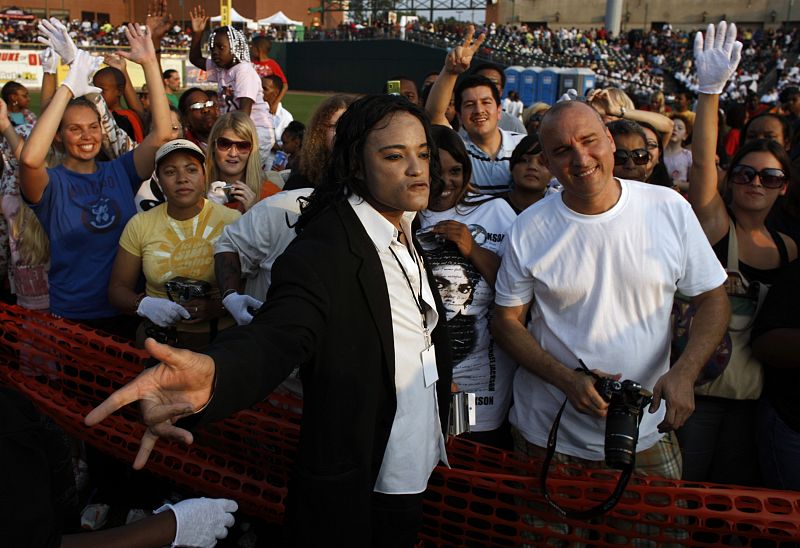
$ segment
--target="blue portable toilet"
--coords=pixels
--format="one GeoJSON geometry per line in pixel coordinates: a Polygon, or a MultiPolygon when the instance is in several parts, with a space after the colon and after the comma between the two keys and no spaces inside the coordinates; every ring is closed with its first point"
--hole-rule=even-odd
{"type": "Polygon", "coordinates": [[[503,92],[502,98],[507,98],[510,91],[519,92],[519,83],[522,71],[525,70],[520,66],[509,66],[504,70],[505,78],[505,86],[503,92]]]}
{"type": "Polygon", "coordinates": [[[559,93],[560,75],[561,69],[554,67],[549,67],[544,69],[538,74],[536,100],[538,102],[544,102],[550,105],[554,105],[559,97],[559,93]]]}
{"type": "Polygon", "coordinates": [[[518,91],[521,100],[526,108],[535,102],[537,92],[536,87],[540,68],[531,66],[522,70],[519,82],[518,91]]]}
{"type": "Polygon", "coordinates": [[[579,96],[585,96],[590,89],[594,88],[595,82],[595,74],[591,69],[583,68],[565,68],[561,70],[558,98],[569,90],[567,89],[575,89],[579,96]]]}

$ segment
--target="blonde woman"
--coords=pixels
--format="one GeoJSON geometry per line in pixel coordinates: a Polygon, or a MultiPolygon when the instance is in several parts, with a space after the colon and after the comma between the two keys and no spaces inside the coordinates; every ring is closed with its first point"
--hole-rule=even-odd
{"type": "Polygon", "coordinates": [[[259,142],[256,128],[248,114],[238,111],[221,115],[214,124],[209,135],[209,152],[206,159],[207,184],[222,180],[225,184],[225,194],[228,199],[228,206],[243,212],[248,210],[261,199],[279,192],[279,188],[269,181],[264,179],[258,150],[259,142]]]}

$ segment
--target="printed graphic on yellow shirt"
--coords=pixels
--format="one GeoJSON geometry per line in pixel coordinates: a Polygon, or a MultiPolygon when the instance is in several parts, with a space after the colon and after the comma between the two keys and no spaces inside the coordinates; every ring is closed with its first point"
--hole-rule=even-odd
{"type": "Polygon", "coordinates": [[[164,273],[158,277],[162,283],[167,281],[177,276],[184,276],[195,279],[203,279],[207,277],[213,264],[213,257],[214,251],[213,244],[219,236],[224,226],[218,219],[214,225],[210,225],[212,210],[206,209],[201,214],[187,222],[180,223],[170,219],[169,228],[164,234],[165,240],[158,243],[153,252],[153,257],[155,261],[154,269],[164,273]]]}

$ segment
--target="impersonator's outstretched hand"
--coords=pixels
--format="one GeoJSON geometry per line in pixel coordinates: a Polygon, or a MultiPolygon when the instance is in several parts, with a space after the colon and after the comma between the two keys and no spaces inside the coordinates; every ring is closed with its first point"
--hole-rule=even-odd
{"type": "Polygon", "coordinates": [[[146,428],[133,466],[136,470],[143,468],[158,438],[190,444],[194,441],[191,433],[173,425],[174,421],[192,414],[204,406],[211,398],[215,374],[215,363],[209,356],[160,344],[152,339],[147,339],[144,346],[152,356],[161,362],[156,366],[145,370],[132,381],[113,393],[85,417],[84,421],[89,427],[97,424],[125,405],[140,401],[143,418],[146,428]]]}
{"type": "Polygon", "coordinates": [[[448,72],[455,74],[461,74],[469,69],[472,59],[479,49],[485,38],[485,34],[480,34],[474,41],[475,26],[469,25],[463,44],[455,47],[448,53],[445,63],[445,67],[448,72]]]}
{"type": "Polygon", "coordinates": [[[742,43],[736,40],[737,33],[735,24],[728,25],[725,21],[721,21],[715,29],[713,24],[708,25],[705,38],[701,32],[697,32],[694,43],[694,52],[695,64],[698,80],[698,92],[706,94],[720,94],[723,90],[726,83],[737,68],[741,57],[742,43]]]}

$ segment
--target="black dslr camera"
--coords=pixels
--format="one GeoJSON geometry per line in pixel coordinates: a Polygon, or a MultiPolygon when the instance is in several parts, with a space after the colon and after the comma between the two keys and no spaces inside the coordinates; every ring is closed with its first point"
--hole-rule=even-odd
{"type": "Polygon", "coordinates": [[[640,418],[644,409],[652,400],[652,393],[642,388],[640,384],[630,380],[619,381],[614,379],[601,377],[595,382],[594,387],[604,400],[609,403],[606,419],[605,442],[605,461],[608,466],[617,469],[623,469],[633,462],[638,440],[640,418]]]}
{"type": "Polygon", "coordinates": [[[211,292],[211,284],[205,281],[184,277],[175,277],[165,283],[165,288],[170,300],[182,305],[196,298],[206,298],[210,296],[211,292]]]}

